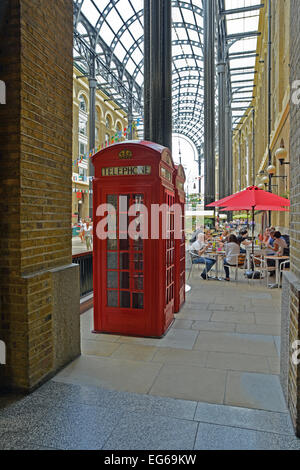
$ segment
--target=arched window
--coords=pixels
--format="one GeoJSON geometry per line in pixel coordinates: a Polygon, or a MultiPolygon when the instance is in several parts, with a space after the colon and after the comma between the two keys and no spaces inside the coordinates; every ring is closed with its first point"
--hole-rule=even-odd
{"type": "Polygon", "coordinates": [[[82,95],[80,95],[79,98],[79,107],[81,111],[86,112],[87,112],[87,103],[85,97],[82,95]]]}
{"type": "Polygon", "coordinates": [[[106,127],[107,129],[111,129],[111,119],[109,115],[107,115],[106,120],[106,127]]]}
{"type": "Polygon", "coordinates": [[[101,121],[101,111],[99,107],[97,105],[96,110],[96,121],[99,122],[101,121]]]}

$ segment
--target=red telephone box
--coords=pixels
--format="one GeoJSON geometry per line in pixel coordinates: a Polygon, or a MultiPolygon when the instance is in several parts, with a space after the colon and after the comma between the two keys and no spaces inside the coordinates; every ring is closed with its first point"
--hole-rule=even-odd
{"type": "Polygon", "coordinates": [[[175,238],[175,289],[174,308],[174,312],[178,313],[185,301],[185,283],[186,271],[185,262],[186,264],[185,255],[185,195],[184,186],[186,179],[184,169],[182,165],[175,166],[175,171],[173,176],[174,180],[175,194],[175,203],[181,205],[181,219],[180,221],[181,225],[180,229],[181,233],[181,238],[175,238]]]}
{"type": "Polygon", "coordinates": [[[95,177],[93,183],[94,257],[94,332],[155,337],[162,337],[174,319],[175,267],[175,247],[173,206],[175,202],[175,192],[173,182],[173,174],[175,170],[170,151],[166,148],[153,143],[144,141],[138,142],[126,141],[109,147],[98,152],[92,159],[95,169],[95,177]],[[158,218],[158,228],[155,222],[156,218],[151,215],[153,206],[158,207],[163,203],[167,209],[164,216],[161,212],[158,218]],[[166,231],[169,238],[162,236],[166,231]]]}

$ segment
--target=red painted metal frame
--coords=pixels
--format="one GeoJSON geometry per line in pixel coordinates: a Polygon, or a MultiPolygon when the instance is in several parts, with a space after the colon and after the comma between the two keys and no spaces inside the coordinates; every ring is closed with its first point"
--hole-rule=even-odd
{"type": "MultiPolygon", "coordinates": [[[[107,264],[106,260],[107,252],[107,240],[102,240],[97,237],[97,225],[102,218],[96,215],[97,207],[101,204],[106,203],[106,195],[130,195],[143,194],[148,211],[151,215],[151,204],[164,204],[168,197],[175,201],[175,194],[173,182],[173,174],[175,170],[170,151],[162,146],[149,142],[126,141],[109,147],[97,153],[92,159],[95,169],[95,177],[93,183],[93,189],[94,271],[94,332],[99,333],[105,333],[154,337],[162,337],[174,319],[174,287],[170,290],[171,294],[167,297],[166,292],[174,280],[167,278],[167,240],[162,240],[162,215],[161,218],[159,240],[149,238],[143,241],[144,269],[144,299],[143,308],[133,308],[132,294],[136,292],[130,279],[130,289],[131,307],[109,307],[107,297],[107,264]],[[117,168],[130,166],[151,166],[151,174],[128,176],[102,176],[102,168],[117,168]]],[[[132,275],[132,264],[134,260],[130,259],[130,278],[132,275]]],[[[119,277],[118,289],[120,293],[121,286],[119,277]]],[[[151,219],[149,225],[149,235],[151,232],[151,219]]],[[[117,271],[121,272],[119,263],[117,271]]]]}
{"type": "Polygon", "coordinates": [[[186,180],[184,169],[181,164],[175,167],[175,171],[173,176],[174,180],[175,194],[175,203],[181,205],[182,211],[182,239],[175,239],[175,286],[174,309],[174,313],[178,313],[185,302],[185,282],[186,276],[185,263],[186,265],[185,256],[185,219],[184,215],[185,207],[185,199],[184,184],[186,180]]]}

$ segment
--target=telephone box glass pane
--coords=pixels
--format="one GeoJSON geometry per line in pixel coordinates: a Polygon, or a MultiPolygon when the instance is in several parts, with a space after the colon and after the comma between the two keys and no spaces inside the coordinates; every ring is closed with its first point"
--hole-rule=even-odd
{"type": "Polygon", "coordinates": [[[107,306],[110,307],[118,307],[118,291],[107,291],[107,306]]]}
{"type": "Polygon", "coordinates": [[[107,250],[112,251],[117,251],[117,246],[118,248],[117,241],[116,239],[108,239],[107,242],[107,250]]]}
{"type": "Polygon", "coordinates": [[[121,291],[120,294],[120,307],[123,308],[130,308],[130,294],[129,290],[128,292],[121,291]]]}
{"type": "Polygon", "coordinates": [[[129,289],[129,272],[121,272],[120,275],[120,289],[129,289]]]}
{"type": "Polygon", "coordinates": [[[132,296],[132,307],[136,309],[143,309],[144,307],[144,295],[140,293],[133,293],[132,296]]]}
{"type": "Polygon", "coordinates": [[[125,270],[129,269],[129,253],[120,253],[120,269],[125,270]]]}
{"type": "Polygon", "coordinates": [[[129,249],[129,240],[128,238],[126,239],[120,239],[120,251],[128,251],[129,249]]]}
{"type": "Polygon", "coordinates": [[[108,204],[112,205],[115,209],[117,212],[118,204],[118,200],[117,195],[107,195],[107,204],[108,204]]]}
{"type": "Polygon", "coordinates": [[[116,253],[108,252],[107,255],[107,268],[110,269],[118,269],[118,254],[116,253]]]}
{"type": "Polygon", "coordinates": [[[108,288],[112,288],[117,289],[118,287],[118,272],[107,271],[107,286],[108,288]]]}
{"type": "Polygon", "coordinates": [[[137,271],[142,271],[143,269],[143,253],[137,253],[135,254],[134,255],[134,269],[137,271]]]}
{"type": "Polygon", "coordinates": [[[142,251],[143,249],[143,239],[139,238],[135,240],[134,241],[133,245],[135,250],[138,251],[142,251]]]}
{"type": "Polygon", "coordinates": [[[135,274],[134,277],[134,290],[143,290],[144,280],[144,275],[142,274],[135,274]]]}

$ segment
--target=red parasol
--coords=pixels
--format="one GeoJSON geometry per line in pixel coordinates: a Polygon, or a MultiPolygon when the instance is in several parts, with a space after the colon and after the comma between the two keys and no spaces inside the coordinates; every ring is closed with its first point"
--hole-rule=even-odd
{"type": "MultiPolygon", "coordinates": [[[[255,210],[260,211],[274,211],[289,212],[289,209],[283,207],[277,206],[256,205],[255,210]]],[[[244,211],[248,211],[252,210],[252,207],[249,206],[245,207],[238,207],[230,206],[220,210],[225,212],[244,211]]]]}
{"type": "Polygon", "coordinates": [[[251,186],[245,190],[227,197],[208,205],[208,207],[225,207],[230,206],[233,210],[237,210],[242,207],[244,211],[248,206],[250,211],[250,209],[257,209],[257,206],[264,206],[266,209],[263,210],[272,210],[272,207],[290,206],[290,201],[286,199],[269,192],[262,190],[255,186],[251,186]]]}

